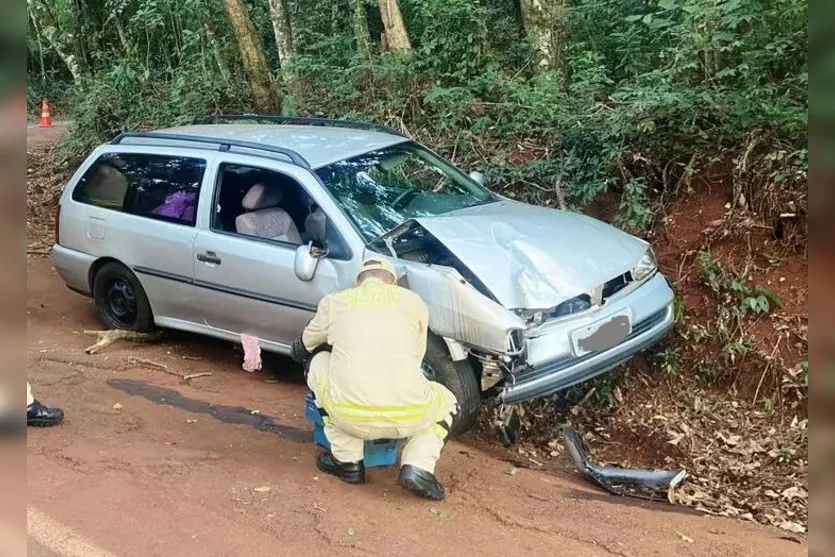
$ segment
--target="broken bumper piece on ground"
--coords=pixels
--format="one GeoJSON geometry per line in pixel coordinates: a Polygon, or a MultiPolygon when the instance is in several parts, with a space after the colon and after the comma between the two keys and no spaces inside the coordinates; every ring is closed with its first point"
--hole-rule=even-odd
{"type": "Polygon", "coordinates": [[[576,430],[566,425],[563,429],[563,437],[576,467],[581,474],[614,494],[653,500],[666,500],[672,502],[672,492],[687,476],[687,472],[683,469],[671,471],[621,468],[614,466],[601,466],[590,461],[584,444],[576,430]]]}

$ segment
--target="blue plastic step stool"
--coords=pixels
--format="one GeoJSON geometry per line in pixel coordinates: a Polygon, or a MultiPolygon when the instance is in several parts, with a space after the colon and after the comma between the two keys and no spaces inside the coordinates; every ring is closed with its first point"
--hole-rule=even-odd
{"type": "MultiPolygon", "coordinates": [[[[397,460],[397,440],[381,439],[382,440],[365,441],[364,450],[364,463],[367,468],[372,467],[385,467],[395,465],[397,460]]],[[[324,424],[321,416],[314,402],[313,393],[308,393],[305,398],[305,414],[306,418],[312,421],[314,425],[313,436],[314,442],[324,448],[329,449],[330,445],[324,433],[324,424]]]]}

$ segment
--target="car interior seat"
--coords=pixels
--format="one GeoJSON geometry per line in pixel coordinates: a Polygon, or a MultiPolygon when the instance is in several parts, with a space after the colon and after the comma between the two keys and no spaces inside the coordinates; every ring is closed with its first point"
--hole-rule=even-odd
{"type": "Polygon", "coordinates": [[[321,208],[317,207],[306,217],[304,224],[306,239],[313,242],[317,247],[326,248],[327,222],[327,216],[321,208]]]}
{"type": "Polygon", "coordinates": [[[297,244],[301,243],[300,234],[289,213],[278,206],[282,196],[282,190],[274,187],[269,187],[262,183],[257,183],[250,188],[240,204],[246,212],[236,217],[235,222],[236,231],[240,234],[265,238],[297,244]]]}
{"type": "Polygon", "coordinates": [[[121,209],[125,203],[129,186],[127,177],[119,169],[109,164],[102,164],[98,169],[96,173],[90,180],[87,186],[88,197],[103,205],[121,209]]]}

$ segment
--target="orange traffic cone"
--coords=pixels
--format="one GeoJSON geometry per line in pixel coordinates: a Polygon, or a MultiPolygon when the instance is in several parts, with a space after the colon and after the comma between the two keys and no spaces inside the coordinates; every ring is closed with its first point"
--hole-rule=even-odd
{"type": "Polygon", "coordinates": [[[42,111],[40,121],[40,127],[45,128],[52,127],[52,119],[48,103],[45,97],[42,102],[42,111]]]}

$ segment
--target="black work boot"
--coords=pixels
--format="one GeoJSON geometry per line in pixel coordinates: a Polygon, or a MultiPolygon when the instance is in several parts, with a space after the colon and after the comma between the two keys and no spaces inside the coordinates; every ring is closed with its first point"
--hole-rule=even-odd
{"type": "Polygon", "coordinates": [[[324,472],[335,476],[348,483],[360,484],[365,482],[365,469],[363,461],[355,462],[343,463],[339,461],[328,451],[319,454],[317,461],[317,467],[324,472]]]}
{"type": "Polygon", "coordinates": [[[420,497],[437,500],[442,500],[445,496],[445,491],[442,485],[438,481],[434,474],[421,469],[412,465],[406,464],[401,467],[398,480],[398,484],[404,487],[420,497]]]}
{"type": "Polygon", "coordinates": [[[40,403],[39,401],[35,400],[27,408],[27,426],[45,427],[57,425],[61,423],[64,417],[64,412],[59,408],[49,408],[40,403]]]}

